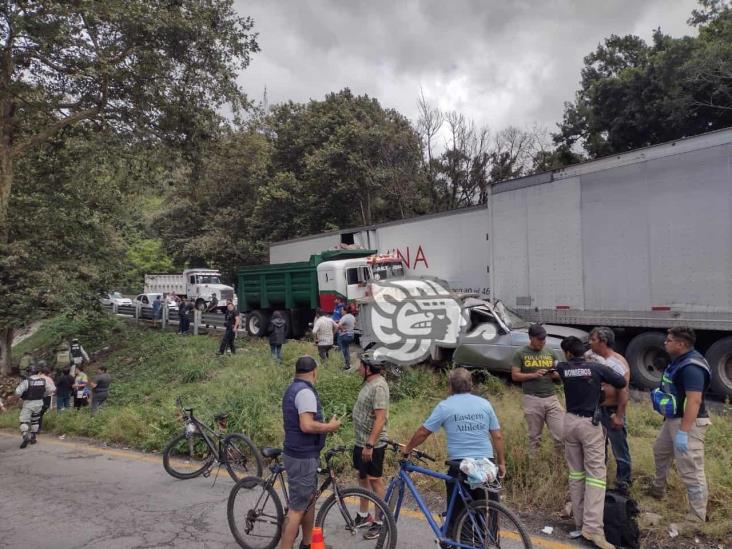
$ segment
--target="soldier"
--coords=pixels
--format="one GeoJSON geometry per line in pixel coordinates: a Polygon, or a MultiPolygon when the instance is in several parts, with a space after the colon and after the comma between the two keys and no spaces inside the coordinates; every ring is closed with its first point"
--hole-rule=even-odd
{"type": "Polygon", "coordinates": [[[89,356],[79,342],[78,338],[73,338],[70,345],[69,350],[71,358],[72,365],[71,370],[71,375],[74,376],[77,368],[82,364],[90,362],[89,356]]]}
{"type": "MultiPolygon", "coordinates": [[[[568,337],[562,341],[561,346],[568,361],[557,364],[557,371],[564,384],[567,408],[564,420],[564,443],[565,455],[569,470],[569,482],[573,513],[577,530],[569,534],[571,538],[583,537],[602,549],[614,549],[612,545],[605,540],[603,518],[606,483],[605,437],[600,420],[600,402],[602,395],[602,382],[607,383],[619,389],[624,388],[627,383],[624,377],[605,365],[583,360],[584,345],[577,337],[568,337]]],[[[627,392],[618,391],[618,404],[626,405],[627,392]]]]}
{"type": "Polygon", "coordinates": [[[44,378],[37,373],[36,367],[32,365],[29,369],[29,376],[18,385],[15,390],[15,394],[23,399],[23,405],[19,417],[22,440],[20,447],[22,449],[26,448],[29,443],[36,444],[36,433],[38,432],[44,397],[50,396],[52,392],[52,388],[46,382],[44,378]]]}

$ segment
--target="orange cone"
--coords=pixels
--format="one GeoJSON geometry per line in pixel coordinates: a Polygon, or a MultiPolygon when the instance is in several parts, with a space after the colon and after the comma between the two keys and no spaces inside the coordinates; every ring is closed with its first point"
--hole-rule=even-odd
{"type": "Polygon", "coordinates": [[[323,535],[322,528],[318,527],[314,527],[312,532],[312,536],[310,548],[313,549],[325,549],[324,537],[323,535]]]}

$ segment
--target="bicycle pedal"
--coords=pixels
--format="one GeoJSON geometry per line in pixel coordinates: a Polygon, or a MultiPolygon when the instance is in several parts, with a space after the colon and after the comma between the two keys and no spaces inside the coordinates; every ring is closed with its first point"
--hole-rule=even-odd
{"type": "Polygon", "coordinates": [[[207,470],[205,470],[202,474],[203,477],[206,478],[210,477],[211,473],[211,470],[209,469],[207,470]]]}

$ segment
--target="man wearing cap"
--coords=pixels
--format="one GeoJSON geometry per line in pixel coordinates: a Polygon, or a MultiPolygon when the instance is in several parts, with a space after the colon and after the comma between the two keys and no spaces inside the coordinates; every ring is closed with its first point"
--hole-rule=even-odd
{"type": "Polygon", "coordinates": [[[562,449],[564,411],[556,395],[555,381],[559,381],[559,376],[553,368],[561,359],[554,350],[545,348],[546,332],[545,328],[538,324],[532,324],[528,330],[529,344],[515,352],[512,363],[512,380],[522,384],[523,398],[522,403],[527,426],[530,456],[535,458],[539,449],[544,422],[548,427],[558,454],[562,449]]]}
{"type": "Polygon", "coordinates": [[[317,378],[317,363],[311,356],[302,356],[297,359],[295,367],[295,378],[284,394],[282,404],[284,430],[285,434],[283,457],[284,466],[287,473],[290,504],[283,528],[280,549],[292,549],[300,527],[302,525],[302,537],[300,549],[309,549],[314,521],[315,505],[310,506],[309,510],[305,513],[311,498],[317,489],[317,473],[320,453],[325,444],[325,435],[339,429],[341,422],[334,415],[328,423],[323,423],[323,409],[314,386],[317,378]]]}
{"type": "MultiPolygon", "coordinates": [[[[383,478],[383,465],[386,448],[389,399],[389,386],[381,374],[384,365],[367,352],[360,356],[359,374],[363,376],[364,381],[352,411],[352,415],[355,433],[355,444],[353,452],[353,468],[358,472],[359,484],[362,488],[373,492],[383,499],[385,494],[383,478]]],[[[356,520],[357,526],[368,526],[368,530],[364,533],[364,539],[376,539],[381,532],[381,522],[378,516],[370,516],[368,512],[368,500],[361,498],[360,507],[356,520]]]]}

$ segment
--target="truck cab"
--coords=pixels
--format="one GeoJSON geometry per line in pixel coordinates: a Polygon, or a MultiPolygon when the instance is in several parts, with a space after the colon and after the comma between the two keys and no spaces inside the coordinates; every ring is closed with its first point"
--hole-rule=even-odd
{"type": "Polygon", "coordinates": [[[190,299],[195,300],[196,307],[200,309],[204,309],[211,306],[212,302],[218,303],[216,309],[225,310],[227,300],[233,300],[236,306],[236,298],[233,288],[221,283],[221,275],[218,270],[198,268],[200,269],[188,269],[183,272],[186,289],[186,296],[190,299]]]}
{"type": "Polygon", "coordinates": [[[317,266],[317,271],[319,294],[319,307],[330,313],[334,308],[336,296],[345,301],[350,301],[365,298],[369,294],[368,285],[373,280],[384,280],[404,276],[404,264],[400,258],[391,255],[379,256],[374,256],[328,261],[322,263],[317,266]]]}

